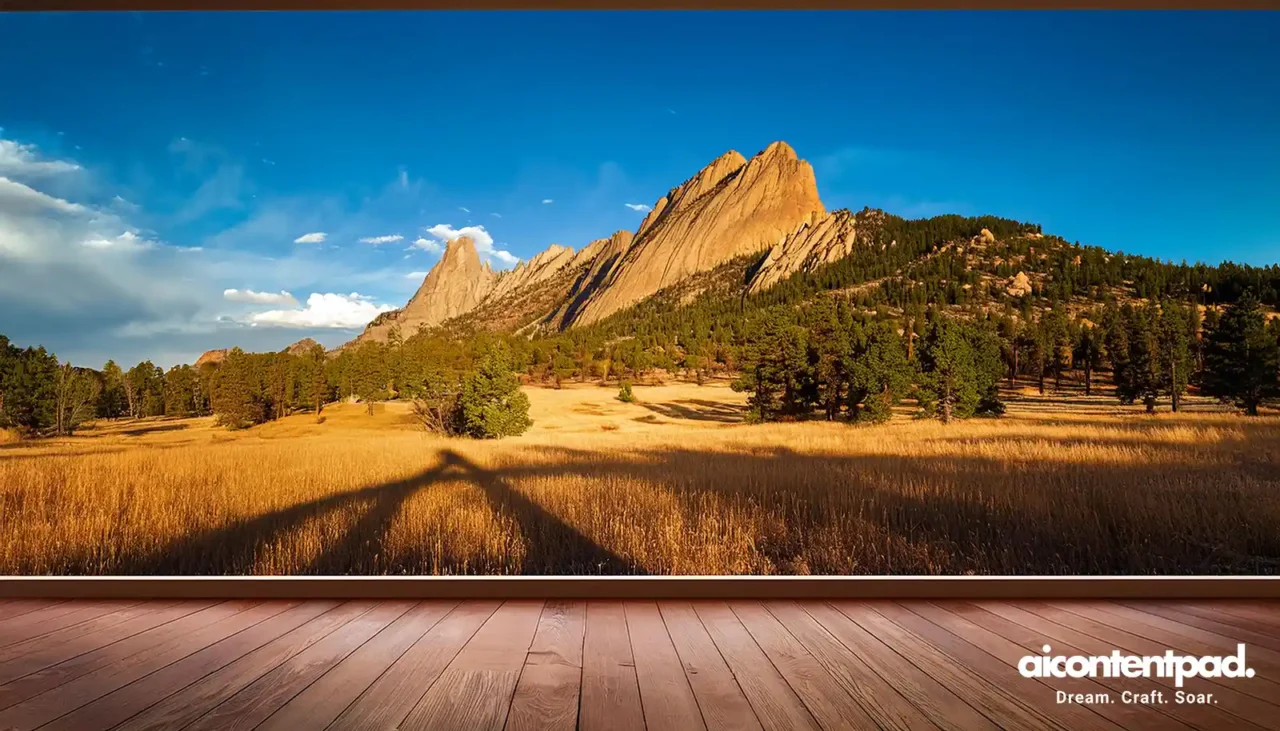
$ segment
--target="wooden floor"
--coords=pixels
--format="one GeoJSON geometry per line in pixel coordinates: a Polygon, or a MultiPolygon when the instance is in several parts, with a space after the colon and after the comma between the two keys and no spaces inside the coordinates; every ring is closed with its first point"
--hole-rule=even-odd
{"type": "Polygon", "coordinates": [[[1246,602],[806,602],[340,601],[68,601],[0,600],[0,729],[689,729],[1189,729],[1280,729],[1280,603],[1246,602]],[[1238,642],[1245,642],[1254,679],[1189,681],[1185,690],[1214,693],[1214,704],[1175,704],[1173,682],[1159,679],[1039,680],[1019,677],[1017,661],[1049,644],[1055,654],[1165,654],[1232,654],[1238,642]],[[1058,704],[1057,691],[1111,694],[1112,705],[1058,704]],[[1125,704],[1119,700],[1123,691],[1162,690],[1167,703],[1125,704]]]}

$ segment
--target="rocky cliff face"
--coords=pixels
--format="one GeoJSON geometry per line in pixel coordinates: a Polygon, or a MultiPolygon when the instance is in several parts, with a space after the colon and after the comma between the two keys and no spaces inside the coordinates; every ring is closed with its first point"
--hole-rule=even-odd
{"type": "Polygon", "coordinates": [[[210,364],[217,365],[224,361],[229,353],[229,349],[217,349],[204,352],[196,361],[194,365],[197,369],[206,364],[210,364]]]}
{"type": "Polygon", "coordinates": [[[660,291],[745,254],[770,251],[749,283],[752,292],[765,290],[799,271],[809,271],[848,255],[870,228],[845,209],[828,214],[819,197],[812,168],[784,142],[775,142],[749,160],[731,150],[659,199],[634,233],[620,230],[608,238],[594,241],[578,252],[556,244],[508,272],[496,275],[481,262],[473,243],[464,237],[449,243],[440,262],[431,270],[417,293],[404,309],[378,317],[360,338],[385,339],[392,326],[399,325],[406,338],[421,325],[434,326],[466,314],[474,326],[523,329],[531,327],[557,329],[596,322],[660,291]]]}
{"type": "Polygon", "coordinates": [[[800,271],[811,271],[825,264],[834,262],[849,255],[857,245],[858,233],[854,215],[843,209],[825,216],[812,223],[806,221],[774,247],[770,251],[753,276],[750,285],[750,292],[754,294],[769,288],[800,271]]]}
{"type": "Polygon", "coordinates": [[[403,337],[409,337],[421,326],[430,327],[475,309],[494,289],[497,277],[487,263],[482,264],[473,241],[467,237],[461,237],[449,242],[439,262],[432,268],[415,294],[403,309],[381,316],[367,327],[360,339],[385,340],[392,327],[399,325],[403,337]]]}
{"type": "Polygon", "coordinates": [[[735,151],[722,156],[659,201],[641,225],[630,248],[611,269],[568,324],[588,324],[597,321],[695,273],[708,270],[735,257],[773,247],[804,223],[817,220],[826,215],[818,194],[812,167],[784,142],[775,142],[747,162],[735,151]]]}

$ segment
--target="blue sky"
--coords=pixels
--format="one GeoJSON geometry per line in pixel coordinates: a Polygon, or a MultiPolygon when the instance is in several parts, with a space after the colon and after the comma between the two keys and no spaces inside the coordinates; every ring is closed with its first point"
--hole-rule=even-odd
{"type": "Polygon", "coordinates": [[[189,362],[209,347],[276,349],[307,335],[332,346],[347,340],[372,312],[403,304],[438,257],[439,240],[466,227],[484,226],[495,268],[558,243],[575,248],[641,221],[645,207],[729,148],[749,155],[782,138],[813,164],[827,208],[876,206],[901,215],[994,214],[1034,221],[1071,240],[1171,259],[1273,263],[1280,259],[1280,13],[468,13],[0,14],[0,326],[17,343],[43,343],[73,362],[189,362]]]}

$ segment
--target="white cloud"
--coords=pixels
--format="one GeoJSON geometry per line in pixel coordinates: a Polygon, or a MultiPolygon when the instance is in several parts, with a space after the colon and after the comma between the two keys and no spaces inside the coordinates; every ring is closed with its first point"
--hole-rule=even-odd
{"type": "Polygon", "coordinates": [[[440,242],[422,237],[420,237],[413,242],[411,246],[437,255],[443,251],[443,247],[440,242]]]}
{"type": "MultiPolygon", "coordinates": [[[[499,268],[512,266],[518,262],[519,258],[504,250],[497,249],[492,235],[481,225],[467,226],[457,229],[448,224],[438,224],[424,230],[430,235],[438,239],[437,248],[442,244],[464,236],[472,239],[480,256],[499,268]]],[[[433,252],[425,244],[419,247],[433,252]]],[[[425,240],[420,238],[415,245],[425,240]]],[[[425,242],[429,244],[434,242],[425,242]]]]}
{"type": "Polygon", "coordinates": [[[60,160],[42,160],[35,145],[25,145],[12,140],[0,139],[0,175],[12,175],[18,177],[32,177],[54,175],[78,171],[82,168],[77,164],[60,160]]]}
{"type": "Polygon", "coordinates": [[[403,240],[404,236],[397,234],[395,235],[387,235],[372,237],[361,238],[359,242],[374,245],[378,245],[397,242],[403,240]]]}
{"type": "Polygon", "coordinates": [[[471,210],[469,208],[465,207],[459,207],[459,210],[465,213],[471,214],[471,210]]]}
{"type": "Polygon", "coordinates": [[[405,275],[405,279],[418,280],[422,279],[427,276],[428,272],[417,271],[411,272],[405,275]]]}
{"type": "Polygon", "coordinates": [[[0,206],[9,211],[22,212],[30,214],[48,212],[72,215],[83,215],[91,212],[87,207],[54,196],[48,195],[20,182],[0,176],[0,206]]]}
{"type": "Polygon", "coordinates": [[[652,210],[649,205],[628,203],[624,205],[630,209],[634,211],[643,212],[648,212],[652,210]]]}
{"type": "Polygon", "coordinates": [[[303,235],[295,239],[294,243],[302,244],[307,243],[321,243],[325,241],[327,237],[326,232],[311,232],[303,235]]]}
{"type": "Polygon", "coordinates": [[[501,215],[495,212],[490,214],[491,216],[500,219],[503,217],[501,215]]]}
{"type": "Polygon", "coordinates": [[[308,298],[306,306],[300,309],[276,310],[253,314],[249,318],[249,324],[290,328],[318,328],[357,329],[362,328],[379,314],[394,309],[391,305],[374,305],[370,298],[354,293],[347,295],[328,293],[312,293],[308,298]]]}
{"type": "Polygon", "coordinates": [[[142,238],[133,231],[126,231],[118,236],[112,238],[98,237],[98,236],[82,240],[81,245],[90,248],[102,250],[110,250],[128,252],[134,252],[152,249],[156,244],[152,241],[142,238]]]}
{"type": "Polygon", "coordinates": [[[542,202],[544,204],[551,204],[555,201],[552,199],[543,199],[542,202]]]}
{"type": "Polygon", "coordinates": [[[223,298],[229,301],[256,304],[285,305],[298,305],[297,300],[288,292],[283,290],[279,293],[257,292],[250,290],[226,289],[223,293],[223,298]]]}

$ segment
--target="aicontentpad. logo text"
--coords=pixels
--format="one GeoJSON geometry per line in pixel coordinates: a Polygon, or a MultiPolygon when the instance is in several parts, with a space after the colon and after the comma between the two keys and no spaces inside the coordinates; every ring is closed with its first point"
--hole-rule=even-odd
{"type": "Polygon", "coordinates": [[[1043,646],[1043,656],[1028,655],[1021,658],[1018,665],[1020,674],[1027,678],[1089,678],[1104,677],[1149,678],[1153,677],[1173,679],[1176,688],[1183,687],[1184,680],[1191,678],[1253,678],[1256,672],[1246,664],[1246,644],[1237,645],[1237,654],[1228,656],[1198,656],[1180,655],[1169,649],[1164,655],[1144,656],[1126,655],[1117,650],[1105,656],[1052,656],[1050,645],[1043,646]]]}

